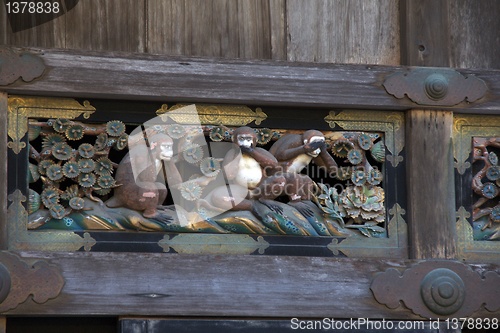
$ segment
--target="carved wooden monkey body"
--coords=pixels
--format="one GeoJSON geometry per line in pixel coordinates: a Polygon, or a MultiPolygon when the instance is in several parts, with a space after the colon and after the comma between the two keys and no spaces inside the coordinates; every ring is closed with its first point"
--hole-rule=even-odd
{"type": "Polygon", "coordinates": [[[337,164],[326,149],[325,137],[320,131],[314,130],[309,130],[301,134],[289,134],[285,135],[276,141],[271,148],[270,151],[277,159],[287,181],[285,188],[285,193],[292,201],[299,200],[309,200],[311,196],[311,192],[314,186],[313,181],[306,175],[298,175],[312,162],[321,167],[325,167],[328,172],[336,172],[337,168],[337,164]]]}
{"type": "Polygon", "coordinates": [[[173,154],[173,140],[167,135],[158,134],[149,137],[149,147],[144,144],[132,146],[127,154],[121,161],[118,166],[115,179],[119,186],[114,190],[114,196],[104,203],[110,208],[117,207],[125,207],[142,212],[144,217],[150,218],[157,216],[157,207],[162,204],[168,193],[162,171],[164,165],[169,176],[169,179],[180,180],[180,176],[172,160],[173,154]]]}
{"type": "Polygon", "coordinates": [[[245,194],[245,199],[234,205],[234,198],[228,197],[228,188],[222,188],[214,190],[211,197],[212,202],[216,207],[227,210],[250,210],[253,204],[252,199],[261,199],[259,198],[273,199],[280,195],[285,184],[285,180],[283,176],[274,174],[278,169],[278,162],[274,156],[264,149],[256,146],[257,137],[255,131],[249,127],[241,127],[234,130],[233,135],[233,142],[236,146],[226,154],[223,164],[224,171],[228,180],[236,183],[228,186],[231,193],[245,194]],[[243,188],[246,192],[241,192],[243,188]]]}

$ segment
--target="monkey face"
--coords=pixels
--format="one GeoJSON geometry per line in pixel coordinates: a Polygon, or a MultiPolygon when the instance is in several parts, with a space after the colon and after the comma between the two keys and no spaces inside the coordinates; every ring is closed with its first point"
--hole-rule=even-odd
{"type": "Polygon", "coordinates": [[[325,143],[325,138],[322,136],[313,136],[308,140],[304,140],[304,144],[316,148],[316,149],[312,151],[307,153],[309,155],[313,157],[317,157],[320,154],[321,150],[325,143]]]}
{"type": "Polygon", "coordinates": [[[159,158],[162,160],[170,160],[173,156],[173,147],[172,143],[168,142],[162,142],[159,147],[160,151],[159,158]]]}
{"type": "Polygon", "coordinates": [[[252,135],[242,134],[237,136],[237,142],[238,146],[246,148],[254,148],[252,147],[253,143],[253,137],[252,135]]]}

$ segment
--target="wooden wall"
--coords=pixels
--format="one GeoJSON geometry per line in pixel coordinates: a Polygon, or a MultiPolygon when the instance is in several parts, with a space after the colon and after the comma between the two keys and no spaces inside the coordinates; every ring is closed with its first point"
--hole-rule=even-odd
{"type": "Polygon", "coordinates": [[[287,60],[292,61],[396,65],[403,64],[468,68],[500,68],[500,19],[500,2],[493,0],[476,1],[470,0],[444,0],[427,5],[430,0],[266,0],[106,0],[94,1],[80,0],[74,9],[55,20],[29,30],[12,33],[4,10],[0,10],[0,43],[21,46],[131,52],[224,58],[287,60]],[[419,17],[419,23],[414,24],[415,17],[419,17]]]}
{"type": "Polygon", "coordinates": [[[369,0],[260,0],[113,0],[91,1],[81,0],[73,10],[53,21],[32,29],[13,33],[6,19],[6,11],[0,11],[0,43],[21,46],[116,51],[225,58],[266,59],[317,62],[385,64],[390,65],[399,65],[399,33],[398,0],[373,1],[369,0]]]}
{"type": "Polygon", "coordinates": [[[403,65],[448,67],[463,68],[477,68],[500,69],[500,21],[498,17],[500,13],[500,2],[496,0],[475,1],[471,0],[443,0],[439,1],[429,0],[402,0],[400,8],[401,16],[401,60],[403,65]]]}

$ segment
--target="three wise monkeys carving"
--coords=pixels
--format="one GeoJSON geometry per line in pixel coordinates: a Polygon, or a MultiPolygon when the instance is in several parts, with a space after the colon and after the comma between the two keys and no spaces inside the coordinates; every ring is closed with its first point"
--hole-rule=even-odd
{"type": "MultiPolygon", "coordinates": [[[[232,136],[232,146],[221,160],[221,169],[226,185],[214,188],[196,201],[196,205],[220,212],[246,210],[251,211],[256,201],[273,200],[279,197],[286,198],[291,203],[311,199],[316,185],[309,176],[301,172],[312,162],[330,172],[335,172],[338,165],[326,149],[325,135],[318,130],[308,130],[301,134],[285,134],[273,143],[269,151],[257,146],[257,135],[254,129],[245,126],[234,129],[232,136]]],[[[182,177],[176,165],[181,154],[174,156],[174,141],[166,134],[157,133],[148,138],[148,145],[129,145],[129,151],[119,164],[116,173],[116,182],[121,185],[114,189],[113,197],[105,202],[108,207],[126,207],[141,212],[145,218],[162,218],[162,205],[168,193],[166,182],[171,190],[182,185],[182,177]]],[[[198,177],[197,182],[206,184],[211,181],[210,176],[198,177]]]]}

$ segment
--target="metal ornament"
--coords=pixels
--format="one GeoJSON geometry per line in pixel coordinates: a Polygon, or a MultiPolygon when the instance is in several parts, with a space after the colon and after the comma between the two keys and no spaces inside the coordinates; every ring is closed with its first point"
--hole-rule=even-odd
{"type": "Polygon", "coordinates": [[[42,59],[36,55],[26,52],[21,53],[14,51],[13,47],[1,46],[0,49],[0,86],[10,85],[20,78],[25,82],[29,82],[43,75],[45,69],[45,65],[42,59]]]}
{"type": "Polygon", "coordinates": [[[33,117],[50,118],[50,117],[71,119],[83,115],[87,120],[95,110],[88,101],[84,101],[82,105],[74,99],[64,98],[28,97],[11,96],[8,100],[8,136],[13,140],[6,145],[17,154],[26,147],[26,143],[22,142],[22,138],[28,133],[28,117],[33,117]]]}
{"type": "Polygon", "coordinates": [[[465,299],[465,287],[463,282],[459,275],[449,269],[443,268],[438,268],[427,274],[422,281],[420,288],[421,296],[424,303],[430,310],[440,315],[450,315],[458,311],[463,304],[465,299]]]}
{"type": "Polygon", "coordinates": [[[483,305],[486,310],[493,312],[500,310],[500,290],[498,286],[500,282],[500,275],[494,271],[481,272],[472,270],[469,266],[458,262],[448,261],[426,261],[407,269],[401,274],[399,270],[391,268],[382,273],[378,273],[373,280],[370,288],[378,302],[392,309],[398,308],[403,300],[405,306],[416,314],[426,318],[439,318],[451,316],[456,318],[469,317],[483,305]]]}
{"type": "Polygon", "coordinates": [[[396,73],[389,76],[385,81],[383,85],[387,92],[397,98],[403,98],[406,96],[416,104],[424,105],[445,106],[452,106],[460,103],[464,101],[471,103],[481,99],[486,93],[488,89],[484,81],[472,75],[465,76],[454,70],[442,68],[418,68],[396,73]]]}
{"type": "Polygon", "coordinates": [[[65,283],[64,279],[58,267],[50,264],[45,261],[38,261],[33,264],[28,264],[17,256],[6,252],[0,252],[0,312],[4,312],[15,308],[22,303],[31,295],[33,301],[39,304],[43,304],[49,300],[57,297],[60,293],[65,283]]]}
{"type": "Polygon", "coordinates": [[[168,117],[181,124],[195,124],[199,122],[203,124],[207,124],[233,126],[243,126],[255,122],[256,125],[260,125],[263,121],[267,119],[267,115],[263,112],[261,108],[256,108],[255,111],[244,105],[218,105],[196,104],[197,115],[200,119],[193,119],[190,114],[169,113],[169,112],[188,106],[187,104],[177,104],[169,108],[165,103],[160,109],[156,111],[156,115],[164,115],[164,117],[168,117]]]}

